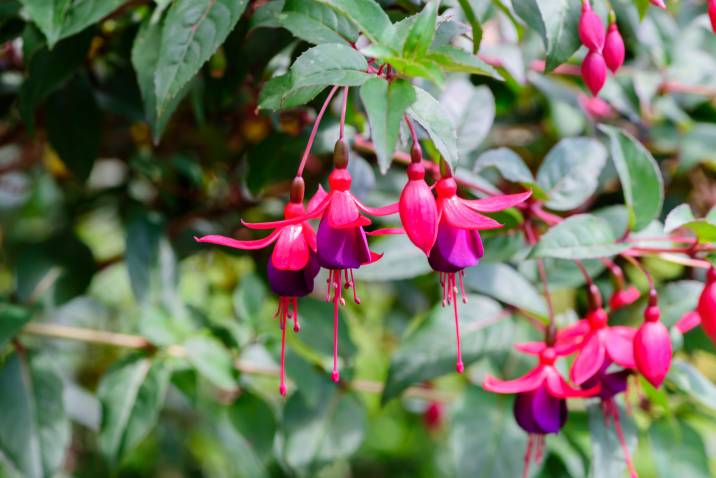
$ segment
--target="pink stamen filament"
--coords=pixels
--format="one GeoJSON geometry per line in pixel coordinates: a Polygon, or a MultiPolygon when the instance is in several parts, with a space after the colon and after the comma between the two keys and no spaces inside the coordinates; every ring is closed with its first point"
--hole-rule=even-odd
{"type": "Polygon", "coordinates": [[[342,276],[340,270],[334,270],[329,274],[332,278],[334,293],[333,297],[334,309],[334,332],[333,363],[332,380],[337,383],[340,379],[340,375],[338,369],[338,338],[339,316],[339,305],[341,305],[343,301],[342,294],[342,276]]]}
{"type": "Polygon", "coordinates": [[[463,303],[466,304],[468,303],[467,294],[466,296],[464,285],[464,271],[461,270],[458,274],[459,277],[460,291],[463,303]]]}
{"type": "Polygon", "coordinates": [[[293,310],[294,332],[299,332],[301,327],[300,326],[299,320],[298,305],[297,297],[293,297],[293,310]]]}
{"type": "Polygon", "coordinates": [[[620,443],[627,466],[630,474],[630,478],[638,478],[638,475],[634,466],[629,449],[626,443],[620,421],[618,408],[612,399],[609,407],[611,410],[611,415],[614,422],[615,430],[620,443]]]}
{"type": "Polygon", "coordinates": [[[523,469],[521,477],[526,478],[529,476],[529,471],[531,460],[532,451],[534,446],[534,441],[536,438],[536,436],[532,434],[528,435],[528,440],[526,450],[523,459],[523,469]]]}
{"type": "Polygon", "coordinates": [[[312,145],[315,139],[318,128],[324,114],[330,102],[339,86],[337,85],[331,89],[316,118],[300,163],[297,172],[296,176],[301,177],[308,158],[309,156],[312,145]]]}
{"type": "MultiPolygon", "coordinates": [[[[286,395],[286,388],[285,365],[285,352],[286,330],[287,308],[288,307],[284,307],[280,318],[281,336],[281,344],[280,367],[280,385],[279,390],[281,395],[284,396],[286,395]]],[[[286,305],[287,298],[284,302],[284,305],[286,305]]]]}

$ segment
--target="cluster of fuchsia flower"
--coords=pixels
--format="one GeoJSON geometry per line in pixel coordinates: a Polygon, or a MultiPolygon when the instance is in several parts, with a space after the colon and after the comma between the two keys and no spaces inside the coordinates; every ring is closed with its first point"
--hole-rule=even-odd
{"type": "Polygon", "coordinates": [[[615,13],[612,9],[609,14],[609,24],[608,31],[606,31],[601,19],[591,8],[590,0],[583,0],[582,7],[582,14],[579,22],[578,31],[579,37],[583,45],[589,50],[582,63],[582,78],[589,89],[595,97],[602,88],[606,80],[607,67],[614,75],[625,61],[625,48],[623,40],[617,26],[615,13]]]}

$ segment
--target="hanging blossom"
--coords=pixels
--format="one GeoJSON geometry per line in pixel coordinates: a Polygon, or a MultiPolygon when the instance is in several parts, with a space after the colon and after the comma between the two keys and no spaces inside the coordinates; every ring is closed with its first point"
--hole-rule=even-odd
{"type": "Polygon", "coordinates": [[[283,227],[301,223],[311,219],[320,219],[316,242],[316,253],[319,266],[328,270],[327,291],[326,300],[334,303],[334,339],[332,380],[337,383],[340,379],[338,367],[338,344],[339,306],[344,305],[343,289],[353,289],[353,297],[356,304],[360,303],[357,293],[353,270],[376,261],[382,257],[369,249],[366,233],[364,227],[371,224],[371,220],[360,213],[365,213],[375,216],[382,216],[398,213],[398,205],[394,204],[381,208],[372,208],[363,204],[350,192],[351,176],[347,169],[348,163],[348,149],[343,139],[338,139],[334,151],[334,168],[328,179],[329,191],[325,192],[321,188],[309,204],[309,211],[305,214],[281,221],[259,224],[244,224],[248,227],[267,229],[265,228],[283,227]]]}
{"type": "Polygon", "coordinates": [[[709,338],[716,344],[716,270],[712,266],[707,273],[706,283],[700,295],[697,305],[696,310],[687,312],[677,323],[676,327],[681,333],[685,333],[699,325],[700,325],[709,338]]]}
{"type": "Polygon", "coordinates": [[[672,348],[670,335],[668,329],[660,320],[660,310],[657,304],[657,297],[656,292],[653,288],[650,292],[649,302],[644,314],[644,321],[635,335],[633,344],[636,369],[657,389],[664,381],[670,367],[672,358],[672,348]]]}
{"type": "Polygon", "coordinates": [[[285,224],[272,223],[256,224],[244,224],[248,227],[256,229],[275,229],[267,237],[257,240],[239,240],[219,235],[211,235],[194,238],[198,242],[215,244],[245,250],[261,249],[275,243],[271,257],[267,263],[267,276],[270,287],[279,297],[279,304],[275,316],[279,318],[279,322],[282,333],[281,342],[280,375],[280,395],[286,395],[285,362],[285,345],[287,320],[292,319],[295,333],[300,330],[297,298],[306,296],[312,292],[314,287],[314,280],[320,269],[317,254],[316,234],[309,223],[304,220],[294,221],[307,214],[303,204],[304,190],[303,178],[294,178],[291,188],[290,202],[284,207],[285,224]]]}
{"type": "Polygon", "coordinates": [[[598,94],[606,80],[607,66],[603,53],[603,49],[605,45],[606,30],[599,16],[593,11],[589,0],[583,0],[582,5],[582,11],[578,26],[578,33],[580,40],[585,47],[589,50],[583,61],[581,69],[583,81],[595,97],[598,94]]]}
{"type": "Polygon", "coordinates": [[[609,301],[609,306],[612,311],[620,309],[632,304],[638,300],[641,295],[640,291],[633,285],[626,286],[624,280],[624,275],[622,269],[611,261],[605,260],[612,274],[614,285],[614,290],[609,301]]]}
{"type": "Polygon", "coordinates": [[[548,341],[554,345],[540,342],[517,344],[516,348],[521,352],[538,356],[538,365],[522,377],[512,380],[501,380],[489,375],[484,379],[483,388],[490,392],[504,394],[517,394],[514,403],[514,416],[519,426],[529,434],[527,449],[524,456],[524,467],[522,477],[528,477],[530,461],[540,462],[543,452],[545,435],[558,433],[567,421],[568,413],[566,400],[570,398],[585,398],[595,396],[600,390],[600,383],[590,388],[584,389],[575,388],[563,378],[555,366],[557,358],[569,354],[571,350],[554,343],[554,334],[549,334],[548,341]]]}
{"type": "Polygon", "coordinates": [[[604,45],[603,54],[606,64],[613,74],[616,74],[620,67],[623,65],[625,57],[625,47],[623,39],[618,29],[616,21],[616,15],[614,11],[610,9],[609,18],[609,26],[604,45]]]}
{"type": "MultiPolygon", "coordinates": [[[[457,196],[457,184],[448,163],[441,161],[441,179],[435,184],[437,212],[436,218],[437,228],[434,244],[429,250],[428,261],[433,270],[439,273],[442,290],[442,306],[452,305],[454,310],[457,354],[456,369],[461,374],[464,369],[461,353],[458,307],[457,305],[458,283],[463,303],[467,302],[463,283],[464,269],[476,265],[484,254],[483,246],[479,231],[503,227],[500,223],[482,214],[500,211],[518,205],[530,197],[531,191],[516,194],[496,196],[475,200],[467,200],[457,196]]],[[[411,222],[404,222],[403,225],[407,232],[413,226],[411,222]]]]}

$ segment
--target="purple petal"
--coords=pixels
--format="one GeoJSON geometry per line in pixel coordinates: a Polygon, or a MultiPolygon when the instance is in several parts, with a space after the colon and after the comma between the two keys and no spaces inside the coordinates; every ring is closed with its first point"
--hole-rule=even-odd
{"type": "Polygon", "coordinates": [[[481,239],[478,232],[451,226],[446,221],[442,220],[439,224],[437,238],[435,244],[431,250],[428,260],[432,268],[437,271],[450,273],[457,272],[465,268],[475,266],[484,253],[481,239]]]}
{"type": "Polygon", "coordinates": [[[567,418],[567,409],[565,400],[556,398],[550,395],[546,388],[541,387],[533,391],[518,394],[515,400],[514,407],[514,414],[517,422],[526,432],[531,433],[545,434],[550,433],[558,433],[565,423],[567,418]]]}
{"type": "Polygon", "coordinates": [[[371,257],[366,236],[362,227],[336,228],[330,226],[326,220],[321,220],[317,235],[317,247],[318,259],[320,266],[329,269],[353,269],[357,268],[361,265],[370,261],[371,257]]]}
{"type": "Polygon", "coordinates": [[[276,268],[270,259],[267,262],[267,270],[268,282],[273,292],[280,296],[287,297],[302,297],[312,293],[314,286],[314,279],[320,268],[316,255],[311,252],[308,262],[304,268],[300,270],[281,270],[276,268]]]}

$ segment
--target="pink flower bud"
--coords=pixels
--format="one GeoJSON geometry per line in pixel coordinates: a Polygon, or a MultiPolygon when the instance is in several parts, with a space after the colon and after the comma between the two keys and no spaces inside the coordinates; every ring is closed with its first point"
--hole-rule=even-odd
{"type": "Polygon", "coordinates": [[[604,59],[609,69],[615,74],[624,62],[625,54],[625,46],[621,35],[617,27],[616,23],[611,23],[607,35],[603,52],[604,59]]]}
{"type": "Polygon", "coordinates": [[[659,8],[666,9],[667,7],[664,1],[665,0],[650,0],[650,3],[655,6],[659,8]]]}
{"type": "Polygon", "coordinates": [[[594,119],[599,119],[611,116],[613,113],[612,107],[605,101],[598,97],[593,97],[580,93],[578,96],[578,101],[582,108],[583,108],[587,115],[594,119]]]}
{"type": "Polygon", "coordinates": [[[597,14],[592,11],[589,0],[584,0],[582,6],[582,14],[580,18],[578,29],[579,37],[583,45],[587,47],[591,51],[596,51],[601,52],[605,41],[605,28],[601,20],[597,14]]]}
{"type": "Polygon", "coordinates": [[[609,302],[611,310],[617,310],[624,307],[630,305],[640,298],[640,293],[638,289],[633,286],[628,287],[628,288],[615,291],[611,297],[609,302]]]}
{"type": "Polygon", "coordinates": [[[584,82],[595,97],[597,95],[605,83],[607,67],[604,58],[601,53],[594,51],[590,51],[585,58],[582,64],[582,77],[584,82]]]}
{"type": "Polygon", "coordinates": [[[707,8],[708,14],[712,28],[712,29],[716,34],[716,0],[708,0],[708,6],[707,8]]]}
{"type": "Polygon", "coordinates": [[[703,329],[713,342],[716,343],[716,271],[712,268],[708,274],[707,283],[702,292],[698,302],[697,309],[698,314],[701,320],[701,325],[703,329]]]}
{"type": "Polygon", "coordinates": [[[659,387],[663,382],[670,367],[672,356],[672,349],[669,331],[659,320],[660,314],[658,306],[648,306],[645,312],[645,320],[634,337],[634,357],[638,371],[655,387],[659,387]]]}
{"type": "Polygon", "coordinates": [[[408,180],[401,194],[399,204],[399,211],[402,224],[410,240],[428,256],[436,240],[438,229],[438,212],[435,198],[430,188],[424,180],[425,170],[421,163],[412,162],[408,167],[408,180]]]}
{"type": "Polygon", "coordinates": [[[431,401],[423,414],[423,418],[425,426],[431,431],[438,430],[441,426],[444,420],[444,415],[445,413],[443,404],[439,402],[435,401],[431,401]]]}

